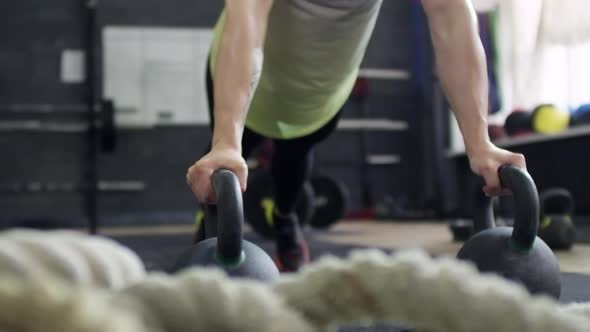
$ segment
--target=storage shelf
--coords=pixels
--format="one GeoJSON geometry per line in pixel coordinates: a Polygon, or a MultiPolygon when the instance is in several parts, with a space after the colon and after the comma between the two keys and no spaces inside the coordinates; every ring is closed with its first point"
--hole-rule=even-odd
{"type": "MultiPolygon", "coordinates": [[[[511,148],[511,147],[548,142],[564,139],[572,138],[590,135],[590,125],[586,125],[582,126],[576,127],[554,134],[534,134],[526,136],[505,138],[494,141],[495,145],[502,148],[511,148]]],[[[447,151],[447,157],[459,157],[466,155],[465,151],[447,151]]]]}

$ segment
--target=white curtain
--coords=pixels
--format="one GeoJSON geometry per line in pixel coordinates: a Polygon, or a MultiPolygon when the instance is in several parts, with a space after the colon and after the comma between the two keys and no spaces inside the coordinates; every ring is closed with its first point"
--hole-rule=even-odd
{"type": "Polygon", "coordinates": [[[491,11],[495,9],[498,5],[499,0],[471,0],[473,6],[477,12],[482,12],[482,13],[491,11]]]}
{"type": "Polygon", "coordinates": [[[586,0],[543,0],[543,14],[541,24],[541,36],[544,41],[549,43],[567,45],[585,43],[589,41],[590,37],[590,1],[586,0]]]}
{"type": "Polygon", "coordinates": [[[515,108],[531,109],[542,103],[553,103],[564,109],[569,109],[590,101],[590,80],[586,78],[590,72],[589,60],[590,56],[590,33],[586,32],[585,26],[590,24],[590,0],[499,0],[498,9],[498,25],[499,73],[503,102],[503,111],[495,117],[502,119],[515,108]]]}

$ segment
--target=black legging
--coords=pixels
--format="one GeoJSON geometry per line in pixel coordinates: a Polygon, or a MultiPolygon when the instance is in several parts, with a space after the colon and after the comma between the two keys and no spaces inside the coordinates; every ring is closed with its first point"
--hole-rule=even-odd
{"type": "MultiPolygon", "coordinates": [[[[274,198],[276,206],[281,214],[288,214],[294,211],[298,195],[301,191],[304,183],[309,177],[311,172],[313,160],[312,150],[315,145],[325,139],[333,132],[337,125],[340,113],[338,113],[334,118],[321,128],[310,134],[299,138],[291,139],[272,139],[274,147],[271,163],[271,174],[273,181],[274,198]]],[[[242,139],[242,156],[246,160],[254,150],[267,138],[245,127],[242,139]]],[[[214,120],[213,112],[214,106],[214,93],[212,76],[208,65],[206,81],[211,130],[213,130],[214,120]]]]}

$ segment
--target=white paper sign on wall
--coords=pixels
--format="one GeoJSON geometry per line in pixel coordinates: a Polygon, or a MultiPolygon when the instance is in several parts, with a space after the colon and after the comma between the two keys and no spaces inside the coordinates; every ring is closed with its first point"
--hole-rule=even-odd
{"type": "Polygon", "coordinates": [[[75,49],[64,49],[61,55],[60,74],[62,82],[68,84],[79,84],[84,82],[86,78],[85,67],[85,53],[83,50],[75,49]]]}
{"type": "Polygon", "coordinates": [[[116,120],[119,127],[148,127],[156,125],[185,125],[206,124],[210,121],[208,116],[205,83],[206,64],[212,37],[212,29],[186,28],[166,28],[144,27],[108,26],[103,30],[104,56],[104,97],[114,99],[117,109],[116,120]]]}

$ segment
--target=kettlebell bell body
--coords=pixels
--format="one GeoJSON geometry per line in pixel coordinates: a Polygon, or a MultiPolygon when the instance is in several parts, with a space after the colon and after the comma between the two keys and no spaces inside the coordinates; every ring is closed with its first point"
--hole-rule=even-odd
{"type": "Polygon", "coordinates": [[[242,245],[242,252],[238,259],[234,260],[225,260],[217,255],[217,238],[210,238],[200,242],[193,247],[179,259],[177,271],[180,267],[195,266],[222,267],[229,277],[244,277],[265,282],[270,282],[279,277],[279,272],[271,258],[259,247],[249,241],[243,240],[242,245]]]}
{"type": "Polygon", "coordinates": [[[457,255],[458,258],[473,261],[480,272],[493,272],[513,281],[520,283],[528,289],[532,294],[543,293],[559,298],[561,292],[560,269],[556,259],[546,259],[554,254],[547,244],[537,237],[534,242],[532,248],[522,250],[512,241],[512,227],[498,227],[478,233],[465,243],[457,255]]]}
{"type": "Polygon", "coordinates": [[[541,220],[539,231],[539,237],[545,241],[549,247],[555,250],[570,250],[573,246],[576,239],[576,230],[571,218],[567,215],[545,215],[541,220]]]}

